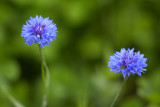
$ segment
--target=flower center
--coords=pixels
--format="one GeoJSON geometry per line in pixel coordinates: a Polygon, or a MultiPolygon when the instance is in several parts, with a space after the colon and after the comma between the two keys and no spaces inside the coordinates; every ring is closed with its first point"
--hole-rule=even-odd
{"type": "Polygon", "coordinates": [[[130,57],[128,60],[129,64],[133,63],[132,62],[132,59],[130,57]]]}
{"type": "Polygon", "coordinates": [[[39,26],[35,26],[34,30],[34,34],[37,36],[38,35],[40,35],[40,38],[41,36],[44,32],[44,28],[43,27],[45,26],[41,25],[37,25],[39,26]]]}
{"type": "Polygon", "coordinates": [[[128,65],[132,63],[132,59],[129,57],[130,58],[124,57],[122,59],[122,64],[121,69],[125,69],[124,68],[126,69],[128,65]]]}

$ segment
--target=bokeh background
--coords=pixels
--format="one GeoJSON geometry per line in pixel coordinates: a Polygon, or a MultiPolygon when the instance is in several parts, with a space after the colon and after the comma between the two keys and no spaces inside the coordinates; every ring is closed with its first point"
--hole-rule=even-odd
{"type": "Polygon", "coordinates": [[[21,36],[21,30],[24,23],[32,16],[41,15],[44,17],[48,17],[54,21],[57,25],[58,30],[57,39],[50,43],[50,47],[46,47],[42,50],[51,74],[51,80],[48,99],[48,107],[108,107],[111,103],[116,93],[120,88],[124,78],[119,74],[115,74],[114,72],[110,72],[108,67],[107,67],[110,55],[111,55],[122,48],[135,48],[135,51],[140,51],[148,58],[147,65],[148,63],[147,72],[140,77],[136,75],[134,76],[130,76],[121,96],[117,102],[115,107],[160,107],[160,41],[160,0],[1,0],[0,3],[0,107],[14,107],[6,94],[12,95],[15,99],[27,107],[40,107],[42,103],[43,88],[41,76],[41,62],[37,44],[33,44],[30,46],[25,45],[25,41],[21,36]]]}

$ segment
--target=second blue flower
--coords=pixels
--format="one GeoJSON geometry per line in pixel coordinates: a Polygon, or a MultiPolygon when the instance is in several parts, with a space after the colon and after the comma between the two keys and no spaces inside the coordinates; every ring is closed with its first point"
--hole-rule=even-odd
{"type": "Polygon", "coordinates": [[[140,54],[140,51],[136,52],[134,52],[134,47],[133,49],[129,49],[127,50],[123,48],[122,48],[120,52],[116,52],[113,56],[110,56],[110,61],[108,62],[108,66],[112,69],[109,71],[117,71],[114,73],[116,73],[120,72],[123,76],[124,78],[127,76],[125,75],[130,76],[130,74],[134,75],[135,74],[139,74],[137,75],[141,76],[141,73],[145,73],[143,72],[147,70],[142,67],[147,67],[146,60],[147,62],[147,58],[144,58],[144,54],[140,54]]]}

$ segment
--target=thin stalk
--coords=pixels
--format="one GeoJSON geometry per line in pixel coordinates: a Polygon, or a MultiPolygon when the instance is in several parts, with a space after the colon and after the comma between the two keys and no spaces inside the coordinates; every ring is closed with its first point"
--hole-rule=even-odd
{"type": "Polygon", "coordinates": [[[127,81],[128,77],[126,77],[123,82],[121,87],[115,97],[110,107],[114,107],[115,104],[118,98],[121,93],[123,88],[125,85],[127,81]]]}
{"type": "Polygon", "coordinates": [[[8,96],[9,100],[13,103],[11,104],[14,104],[15,107],[25,107],[20,103],[12,96],[8,94],[8,96]]]}
{"type": "Polygon", "coordinates": [[[23,105],[19,102],[12,96],[10,95],[8,91],[4,88],[0,87],[0,92],[1,90],[3,94],[4,93],[8,98],[12,104],[16,107],[26,107],[23,105]]]}
{"type": "Polygon", "coordinates": [[[46,107],[47,105],[47,97],[49,85],[50,79],[50,75],[48,67],[43,56],[42,51],[42,49],[39,44],[40,58],[41,56],[42,66],[42,78],[44,85],[45,91],[43,97],[42,103],[42,107],[46,107]]]}

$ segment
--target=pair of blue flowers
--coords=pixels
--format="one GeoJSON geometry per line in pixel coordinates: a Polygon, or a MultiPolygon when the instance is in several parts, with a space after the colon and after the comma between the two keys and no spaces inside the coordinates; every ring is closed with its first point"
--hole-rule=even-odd
{"type": "MultiPolygon", "coordinates": [[[[37,16],[34,18],[30,17],[30,20],[26,21],[26,23],[27,24],[23,25],[21,36],[26,40],[26,43],[24,44],[28,44],[29,47],[32,43],[37,43],[42,47],[44,48],[45,45],[49,46],[50,41],[53,41],[57,35],[56,36],[57,30],[56,24],[53,23],[51,19],[50,21],[49,18],[44,18],[41,16],[37,16]]],[[[134,75],[135,74],[139,74],[137,75],[141,76],[141,73],[145,73],[143,72],[147,70],[142,67],[147,67],[146,60],[147,62],[147,58],[144,58],[144,55],[139,52],[134,52],[134,49],[135,48],[126,50],[127,49],[122,48],[120,52],[116,52],[113,56],[110,56],[110,61],[108,62],[108,66],[112,69],[109,71],[117,71],[114,73],[116,73],[120,72],[123,76],[125,78],[126,76],[130,76],[130,74],[134,75]]]]}

